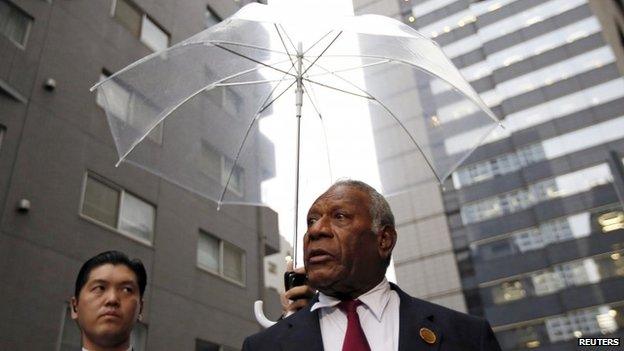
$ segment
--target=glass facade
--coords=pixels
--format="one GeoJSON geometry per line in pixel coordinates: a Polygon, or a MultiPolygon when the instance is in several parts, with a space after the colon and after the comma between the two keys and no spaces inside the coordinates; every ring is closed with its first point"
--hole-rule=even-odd
{"type": "Polygon", "coordinates": [[[572,132],[567,133],[532,144],[518,148],[515,152],[505,154],[473,164],[461,167],[453,174],[453,181],[456,189],[470,185],[502,175],[516,171],[531,164],[544,160],[549,160],[623,138],[621,132],[624,128],[624,116],[604,122],[591,125],[572,132]]]}
{"type": "Polygon", "coordinates": [[[624,307],[622,303],[610,305],[602,305],[569,312],[563,315],[549,317],[542,320],[514,327],[514,328],[496,331],[497,337],[503,350],[518,350],[531,349],[551,343],[570,340],[579,337],[601,336],[620,331],[624,328],[624,307]]]}
{"type": "Polygon", "coordinates": [[[463,224],[469,224],[479,222],[524,210],[538,203],[560,197],[570,196],[579,193],[588,191],[595,187],[608,183],[612,181],[611,171],[606,163],[594,166],[540,181],[529,185],[525,188],[519,189],[503,194],[462,205],[460,211],[463,224]]]}
{"type": "Polygon", "coordinates": [[[617,230],[624,229],[624,213],[620,204],[616,203],[542,222],[538,226],[533,226],[508,233],[503,233],[492,238],[471,243],[470,248],[472,259],[478,262],[483,262],[541,249],[549,245],[586,237],[595,234],[604,234],[617,230]]]}
{"type": "MultiPolygon", "coordinates": [[[[582,336],[610,336],[623,331],[624,292],[618,291],[624,277],[624,210],[615,193],[617,175],[608,164],[611,150],[624,155],[624,79],[617,67],[615,51],[603,40],[602,25],[587,0],[550,0],[538,1],[504,0],[464,1],[454,0],[413,0],[403,15],[407,22],[426,36],[436,40],[487,105],[500,116],[505,128],[492,131],[480,147],[453,174],[442,195],[455,256],[468,311],[486,317],[493,326],[503,350],[550,349],[550,343],[558,350],[576,349],[564,344],[582,336]],[[407,19],[414,15],[413,24],[407,19]]],[[[446,154],[456,154],[468,149],[471,142],[487,131],[460,128],[475,110],[473,106],[452,101],[449,86],[433,78],[425,88],[424,96],[433,96],[436,121],[457,129],[440,147],[446,154]]]]}
{"type": "MultiPolygon", "coordinates": [[[[551,294],[572,287],[598,283],[607,279],[624,277],[624,250],[608,253],[575,261],[558,264],[551,267],[519,276],[491,285],[487,285],[482,288],[482,296],[488,296],[492,304],[502,304],[526,298],[551,294]]],[[[593,293],[600,294],[597,286],[593,293]]]]}

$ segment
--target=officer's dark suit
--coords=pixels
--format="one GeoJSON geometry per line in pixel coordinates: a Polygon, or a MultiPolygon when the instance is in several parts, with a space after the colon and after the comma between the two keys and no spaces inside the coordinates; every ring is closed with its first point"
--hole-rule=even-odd
{"type": "MultiPolygon", "coordinates": [[[[392,283],[391,288],[399,294],[400,302],[399,351],[417,350],[456,351],[499,351],[500,347],[487,321],[483,319],[465,314],[409,296],[392,283]],[[427,328],[435,333],[436,339],[433,344],[426,343],[420,335],[421,328],[427,328]]],[[[319,310],[310,311],[311,306],[317,301],[316,297],[307,307],[269,328],[246,339],[243,345],[243,351],[278,351],[319,351],[323,349],[319,319],[319,310]]],[[[329,351],[341,351],[339,350],[325,350],[329,351]]]]}

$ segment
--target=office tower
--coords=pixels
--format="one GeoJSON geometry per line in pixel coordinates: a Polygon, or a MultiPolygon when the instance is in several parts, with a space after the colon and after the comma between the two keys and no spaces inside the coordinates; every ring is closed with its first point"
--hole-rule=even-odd
{"type": "MultiPolygon", "coordinates": [[[[100,79],[142,57],[185,39],[235,12],[245,1],[97,0],[93,1],[30,0],[0,0],[0,198],[0,277],[2,283],[0,350],[79,350],[79,333],[67,310],[78,269],[86,259],[106,250],[120,250],[145,262],[148,275],[143,321],[134,330],[134,350],[239,350],[244,337],[260,330],[252,314],[253,301],[264,295],[263,256],[280,251],[276,214],[266,208],[224,206],[218,213],[214,203],[131,165],[114,166],[117,156],[103,110],[101,96],[89,92],[89,88],[100,79]]],[[[227,160],[213,150],[207,150],[197,163],[201,171],[220,179],[227,160]]],[[[173,134],[166,121],[144,140],[155,149],[171,147],[181,136],[173,134]]],[[[239,191],[250,191],[253,186],[242,181],[239,191]]]]}
{"type": "MultiPolygon", "coordinates": [[[[448,241],[443,232],[448,228],[468,313],[485,316],[491,322],[504,349],[576,350],[576,338],[583,336],[622,336],[624,307],[624,213],[615,189],[622,184],[622,158],[624,154],[624,81],[622,77],[622,3],[617,1],[557,0],[490,0],[486,1],[450,0],[401,0],[402,20],[439,44],[486,103],[502,120],[507,129],[494,131],[445,184],[446,191],[441,192],[447,223],[438,225],[441,235],[432,241],[448,241]]],[[[475,112],[475,105],[451,102],[436,107],[440,123],[456,123],[475,112]]],[[[459,150],[476,132],[467,129],[445,141],[448,150],[459,150]]],[[[441,100],[449,91],[446,85],[433,81],[427,89],[441,100]]],[[[414,276],[421,275],[430,268],[423,266],[414,276]]],[[[419,208],[407,209],[417,218],[419,208]]]]}
{"type": "MultiPolygon", "coordinates": [[[[406,149],[400,147],[394,152],[382,155],[377,151],[383,191],[395,194],[387,197],[388,201],[394,212],[398,236],[398,240],[393,253],[393,261],[396,280],[403,290],[412,295],[463,312],[467,311],[456,261],[439,184],[431,171],[424,163],[419,169],[405,168],[409,163],[402,162],[419,153],[416,148],[406,149]]],[[[405,91],[395,92],[392,96],[407,99],[421,99],[420,111],[415,111],[414,116],[420,116],[427,107],[423,101],[431,92],[419,92],[422,82],[418,82],[415,77],[378,74],[365,76],[365,86],[376,85],[392,89],[396,86],[408,87],[405,91]],[[401,80],[400,84],[393,84],[393,80],[401,80]]],[[[404,15],[405,5],[394,0],[360,1],[354,1],[355,15],[379,14],[410,23],[404,15]]],[[[374,137],[379,150],[388,149],[384,146],[396,143],[397,135],[388,132],[387,124],[378,119],[373,121],[374,137]],[[382,123],[375,124],[376,120],[382,123]]],[[[426,122],[420,120],[415,123],[426,122]]]]}

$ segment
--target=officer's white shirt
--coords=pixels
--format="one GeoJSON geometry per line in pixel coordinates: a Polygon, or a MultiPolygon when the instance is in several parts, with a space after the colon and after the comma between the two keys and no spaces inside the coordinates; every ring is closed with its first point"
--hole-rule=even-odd
{"type": "MultiPolygon", "coordinates": [[[[399,310],[400,300],[398,294],[390,288],[388,281],[384,278],[382,282],[358,298],[363,303],[357,309],[358,314],[362,328],[372,351],[398,351],[399,325],[399,310]]],[[[346,313],[340,310],[337,306],[341,301],[319,292],[319,300],[311,308],[311,312],[319,308],[320,325],[324,350],[341,350],[347,326],[347,318],[346,313]]]]}

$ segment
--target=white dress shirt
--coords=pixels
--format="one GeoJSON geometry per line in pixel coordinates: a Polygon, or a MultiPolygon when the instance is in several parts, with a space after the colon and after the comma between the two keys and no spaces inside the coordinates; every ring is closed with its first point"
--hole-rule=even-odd
{"type": "MultiPolygon", "coordinates": [[[[399,310],[400,300],[398,294],[390,288],[388,281],[384,278],[382,282],[358,298],[363,303],[357,309],[361,325],[367,340],[372,351],[398,351],[399,332],[399,310]]],[[[312,306],[310,311],[319,310],[320,325],[324,350],[329,351],[341,351],[347,325],[347,314],[337,307],[340,300],[319,292],[319,301],[312,306]]]]}

